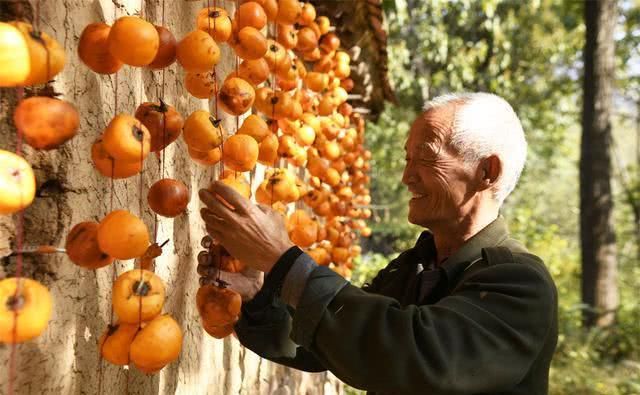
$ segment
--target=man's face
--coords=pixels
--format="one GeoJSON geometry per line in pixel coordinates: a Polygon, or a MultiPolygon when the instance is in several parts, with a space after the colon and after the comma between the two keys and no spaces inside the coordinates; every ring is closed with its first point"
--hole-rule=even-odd
{"type": "Polygon", "coordinates": [[[462,217],[463,207],[474,194],[473,186],[475,170],[464,164],[462,158],[451,148],[447,144],[452,128],[457,105],[453,103],[445,106],[429,110],[418,117],[413,124],[405,147],[406,153],[406,164],[402,180],[412,194],[412,198],[409,203],[409,213],[408,218],[411,223],[428,228],[439,224],[458,220],[462,217]]]}

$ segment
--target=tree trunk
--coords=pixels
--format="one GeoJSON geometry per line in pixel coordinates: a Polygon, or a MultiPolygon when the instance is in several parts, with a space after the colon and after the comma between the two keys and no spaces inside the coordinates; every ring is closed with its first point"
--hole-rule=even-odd
{"type": "MultiPolygon", "coordinates": [[[[136,370],[99,362],[97,340],[106,329],[111,317],[111,288],[114,269],[119,274],[133,267],[133,261],[120,261],[113,265],[93,271],[76,267],[64,254],[25,256],[25,275],[41,282],[49,288],[53,301],[53,315],[45,332],[37,338],[16,346],[16,366],[13,387],[16,394],[234,394],[336,394],[342,392],[342,385],[328,373],[310,374],[291,370],[262,359],[242,346],[233,336],[220,341],[211,337],[202,329],[195,303],[198,280],[196,260],[204,230],[199,211],[198,189],[209,184],[218,168],[202,168],[189,159],[184,139],[180,138],[166,149],[166,176],[181,180],[189,187],[191,198],[187,211],[174,219],[159,218],[157,241],[171,240],[156,263],[156,273],[165,283],[167,295],[163,311],[170,314],[181,326],[184,336],[181,357],[154,375],[144,375],[136,370]]],[[[62,246],[71,227],[82,221],[99,220],[113,208],[129,210],[144,219],[152,236],[154,232],[154,216],[145,203],[139,211],[139,197],[144,200],[149,186],[160,177],[158,157],[152,154],[145,161],[145,169],[142,175],[112,182],[94,170],[90,157],[91,145],[114,115],[114,76],[97,75],[80,62],[77,53],[78,38],[87,23],[103,21],[112,25],[115,16],[131,15],[142,9],[145,19],[160,25],[163,2],[165,7],[165,24],[179,40],[194,28],[196,14],[206,2],[194,2],[162,0],[58,0],[31,2],[40,5],[39,16],[40,28],[58,41],[65,49],[66,65],[53,84],[64,100],[74,104],[81,116],[80,130],[74,138],[56,150],[37,151],[24,144],[24,156],[32,165],[37,179],[38,196],[25,211],[25,244],[30,247],[44,244],[62,246]],[[143,186],[142,197],[138,192],[139,181],[143,186]]],[[[133,114],[140,102],[157,101],[163,72],[125,65],[118,73],[118,112],[133,114]]],[[[208,102],[188,96],[183,84],[184,70],[174,63],[165,72],[164,99],[185,117],[195,110],[208,108],[208,102]]],[[[16,259],[7,255],[16,245],[16,216],[0,216],[0,279],[15,272],[16,259]]],[[[16,102],[14,89],[0,89],[0,148],[13,151],[17,142],[11,114],[16,102]]],[[[10,347],[0,343],[0,395],[8,392],[10,347]]],[[[218,70],[223,78],[235,65],[232,51],[224,44],[218,70]]],[[[226,130],[235,131],[235,119],[225,119],[226,130]]],[[[234,2],[218,1],[218,5],[227,7],[232,16],[234,2]]],[[[6,11],[9,3],[0,1],[0,10],[6,11]]]]}
{"type": "Polygon", "coordinates": [[[618,306],[619,298],[617,284],[617,267],[615,237],[612,214],[613,208],[613,201],[611,189],[611,159],[610,155],[611,135],[611,116],[614,67],[614,42],[613,35],[616,19],[616,2],[613,0],[585,1],[586,42],[584,50],[584,66],[582,127],[583,131],[580,164],[580,214],[582,258],[582,302],[588,306],[582,318],[585,326],[606,326],[615,322],[615,312],[618,306]]]}

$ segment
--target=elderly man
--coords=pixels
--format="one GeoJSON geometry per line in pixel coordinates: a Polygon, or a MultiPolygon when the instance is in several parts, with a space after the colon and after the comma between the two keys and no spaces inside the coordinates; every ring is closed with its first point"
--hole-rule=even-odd
{"type": "Polygon", "coordinates": [[[402,181],[413,195],[409,203],[409,221],[428,229],[422,233],[414,247],[402,253],[361,290],[327,268],[320,266],[289,241],[281,216],[266,207],[256,206],[218,182],[213,194],[202,189],[199,195],[208,208],[201,210],[208,230],[234,256],[266,275],[263,286],[256,294],[259,282],[246,276],[227,277],[251,300],[244,304],[241,318],[235,328],[240,342],[264,358],[302,370],[315,372],[329,370],[349,385],[378,394],[547,394],[549,366],[557,341],[557,295],[554,283],[542,261],[510,236],[499,211],[504,200],[514,188],[525,163],[526,143],[520,121],[509,104],[493,94],[476,93],[443,96],[429,102],[412,126],[406,145],[406,165],[402,181]],[[236,207],[232,211],[213,197],[216,193],[236,207]]]}

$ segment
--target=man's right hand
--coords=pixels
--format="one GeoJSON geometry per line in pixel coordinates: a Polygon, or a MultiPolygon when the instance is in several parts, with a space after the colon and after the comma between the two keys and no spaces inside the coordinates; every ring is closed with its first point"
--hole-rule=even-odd
{"type": "MultiPolygon", "coordinates": [[[[198,262],[197,273],[201,276],[200,281],[201,286],[208,283],[215,284],[215,280],[218,278],[228,284],[229,288],[237,292],[241,295],[243,302],[251,300],[262,287],[264,279],[264,273],[248,266],[242,272],[234,273],[220,270],[212,264],[212,261],[209,256],[209,250],[202,250],[197,257],[198,262]]],[[[213,242],[210,236],[205,236],[202,241],[203,246],[208,245],[213,242]]]]}

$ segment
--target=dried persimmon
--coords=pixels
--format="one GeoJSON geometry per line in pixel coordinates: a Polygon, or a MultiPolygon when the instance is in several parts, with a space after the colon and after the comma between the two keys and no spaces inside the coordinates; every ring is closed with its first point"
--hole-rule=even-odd
{"type": "Polygon", "coordinates": [[[30,70],[28,76],[22,81],[20,85],[28,85],[43,84],[49,81],[61,71],[65,63],[65,57],[64,48],[54,39],[46,33],[41,31],[37,31],[28,23],[17,21],[9,22],[21,32],[28,46],[30,63],[30,70]]]}
{"type": "Polygon", "coordinates": [[[0,22],[0,63],[3,67],[0,70],[0,87],[11,87],[23,84],[25,80],[30,74],[31,64],[27,42],[23,35],[16,27],[4,22],[0,22]]]}
{"type": "Polygon", "coordinates": [[[176,56],[177,43],[175,37],[170,30],[165,27],[155,25],[159,38],[159,47],[156,55],[153,60],[148,66],[150,69],[161,69],[167,67],[175,62],[176,56]]]}
{"type": "Polygon", "coordinates": [[[243,172],[252,170],[255,166],[258,158],[259,150],[259,146],[255,139],[250,136],[242,134],[235,134],[225,141],[223,152],[223,159],[226,166],[235,171],[243,172]]]}
{"type": "Polygon", "coordinates": [[[252,85],[248,82],[241,78],[235,77],[226,80],[218,93],[218,103],[224,112],[237,116],[242,115],[250,109],[255,99],[255,91],[252,85]]]}
{"type": "Polygon", "coordinates": [[[184,124],[183,117],[176,111],[175,107],[168,105],[162,101],[158,103],[152,102],[146,102],[141,104],[136,111],[135,116],[148,130],[151,136],[150,147],[150,151],[155,152],[160,151],[177,139],[182,131],[184,124]]]}
{"type": "Polygon", "coordinates": [[[16,126],[22,133],[26,142],[34,148],[48,150],[53,149],[64,143],[73,137],[77,133],[80,122],[79,114],[73,105],[64,101],[47,97],[36,97],[38,96],[25,99],[20,102],[16,108],[13,115],[14,122],[16,126]]]}
{"type": "Polygon", "coordinates": [[[52,312],[52,301],[48,289],[40,283],[32,279],[11,277],[0,281],[0,342],[7,343],[20,343],[34,338],[40,335],[46,328],[52,312]]]}
{"type": "Polygon", "coordinates": [[[179,180],[165,178],[154,183],[150,188],[147,195],[147,200],[150,208],[156,213],[165,217],[173,218],[184,212],[189,202],[189,189],[179,180]]]}
{"type": "Polygon", "coordinates": [[[25,159],[20,156],[8,151],[0,149],[0,214],[11,214],[19,211],[30,205],[35,196],[36,186],[35,177],[31,166],[25,159]]]}
{"type": "Polygon", "coordinates": [[[85,27],[81,34],[78,45],[78,55],[82,62],[93,71],[100,74],[111,74],[117,72],[124,64],[111,54],[108,47],[108,36],[112,27],[102,22],[90,23],[85,27]]]}
{"type": "Polygon", "coordinates": [[[147,128],[137,119],[132,116],[125,114],[119,114],[114,117],[104,131],[102,141],[105,150],[115,158],[126,162],[143,161],[150,151],[150,146],[151,136],[147,128]]]}
{"type": "Polygon", "coordinates": [[[70,230],[67,236],[65,244],[65,248],[67,255],[72,262],[77,265],[89,269],[97,269],[108,265],[112,263],[114,258],[105,253],[100,249],[97,238],[97,233],[99,224],[91,221],[86,221],[77,224],[70,230]]]}
{"type": "Polygon", "coordinates": [[[130,347],[139,329],[139,325],[135,324],[117,323],[113,325],[109,325],[99,340],[99,350],[102,358],[115,365],[119,365],[121,366],[129,364],[129,355],[130,347]]]}
{"type": "Polygon", "coordinates": [[[98,230],[98,241],[100,249],[106,253],[118,259],[131,259],[141,256],[145,251],[149,244],[149,233],[147,227],[143,221],[133,214],[126,210],[115,210],[110,213],[100,222],[98,230]]]}
{"type": "Polygon", "coordinates": [[[93,143],[91,151],[91,157],[95,167],[101,174],[107,177],[117,179],[126,178],[139,173],[142,169],[142,163],[140,160],[131,162],[115,159],[104,147],[102,138],[99,138],[93,143]]]}
{"type": "Polygon", "coordinates": [[[113,286],[112,293],[112,302],[114,311],[119,318],[121,322],[135,324],[152,319],[160,314],[164,304],[165,294],[165,288],[161,279],[151,271],[140,269],[134,269],[121,274],[116,280],[113,286]]]}
{"type": "Polygon", "coordinates": [[[176,51],[177,59],[181,66],[189,72],[196,73],[204,73],[210,71],[220,60],[221,53],[219,48],[214,39],[208,34],[201,30],[194,30],[188,34],[178,43],[176,51]]]}
{"type": "Polygon", "coordinates": [[[156,317],[152,320],[144,325],[132,341],[129,354],[131,362],[140,370],[145,373],[154,373],[178,358],[182,349],[183,334],[179,324],[169,314],[164,314],[156,317]]]}
{"type": "Polygon", "coordinates": [[[186,120],[183,129],[183,137],[188,146],[192,149],[203,152],[208,152],[215,148],[219,147],[222,143],[226,133],[221,124],[221,120],[213,118],[208,111],[202,110],[195,110],[186,120]]]}
{"type": "Polygon", "coordinates": [[[158,52],[160,42],[160,38],[155,26],[141,18],[133,16],[124,16],[117,19],[111,28],[108,39],[108,47],[111,54],[124,63],[133,66],[145,66],[150,64],[155,58],[158,52]]]}

